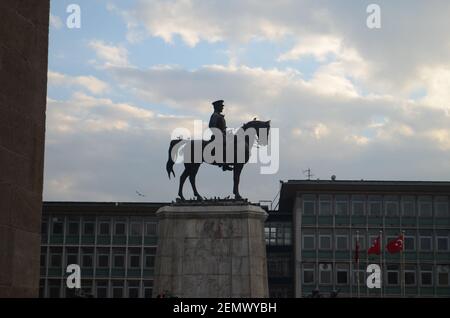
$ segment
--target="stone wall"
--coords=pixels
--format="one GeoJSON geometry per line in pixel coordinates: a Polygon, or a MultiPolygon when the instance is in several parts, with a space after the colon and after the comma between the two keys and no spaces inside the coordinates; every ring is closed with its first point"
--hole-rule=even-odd
{"type": "Polygon", "coordinates": [[[40,232],[42,197],[44,148],[48,49],[49,7],[49,0],[0,0],[0,7],[0,212],[0,297],[38,297],[39,280],[40,232]]]}

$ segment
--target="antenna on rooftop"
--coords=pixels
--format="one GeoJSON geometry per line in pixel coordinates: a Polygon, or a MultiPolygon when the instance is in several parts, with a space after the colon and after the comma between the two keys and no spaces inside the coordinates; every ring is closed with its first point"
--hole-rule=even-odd
{"type": "Polygon", "coordinates": [[[309,181],[310,180],[312,179],[310,178],[314,176],[314,174],[312,174],[312,172],[310,168],[307,168],[309,169],[303,171],[303,175],[304,173],[307,177],[309,181]]]}

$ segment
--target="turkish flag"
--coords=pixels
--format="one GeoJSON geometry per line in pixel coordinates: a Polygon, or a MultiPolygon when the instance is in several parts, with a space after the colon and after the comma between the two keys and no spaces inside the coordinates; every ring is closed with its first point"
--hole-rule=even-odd
{"type": "Polygon", "coordinates": [[[394,254],[392,253],[397,253],[403,250],[404,245],[403,241],[404,242],[403,234],[393,240],[389,241],[386,247],[389,253],[394,254]]]}
{"type": "Polygon", "coordinates": [[[368,249],[368,253],[369,255],[372,254],[380,255],[381,253],[381,247],[380,240],[380,236],[378,236],[373,242],[371,247],[368,249]]]}

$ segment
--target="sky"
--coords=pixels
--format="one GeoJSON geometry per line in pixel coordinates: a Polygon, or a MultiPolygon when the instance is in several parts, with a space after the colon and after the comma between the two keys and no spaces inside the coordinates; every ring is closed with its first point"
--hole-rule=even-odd
{"type": "MultiPolygon", "coordinates": [[[[260,174],[260,163],[247,164],[242,172],[240,193],[252,201],[273,200],[279,190],[280,180],[305,179],[304,170],[310,168],[314,179],[329,180],[333,174],[340,180],[427,180],[442,181],[450,179],[450,19],[450,2],[445,0],[350,1],[298,0],[259,1],[253,0],[138,0],[130,1],[106,0],[51,0],[44,189],[44,200],[79,201],[170,201],[176,199],[179,178],[168,180],[165,168],[168,147],[173,129],[181,127],[193,129],[194,120],[202,120],[206,126],[213,109],[210,102],[220,99],[226,100],[224,112],[228,127],[237,128],[254,118],[271,121],[271,127],[279,129],[279,170],[273,174],[260,174]],[[65,10],[72,2],[80,6],[80,28],[69,28],[66,22],[71,13],[65,10]],[[380,11],[380,28],[369,28],[367,6],[372,3],[378,4],[380,11]]],[[[232,195],[232,173],[204,164],[197,175],[197,189],[205,197],[232,195]]],[[[185,198],[193,197],[188,181],[184,187],[185,198]]],[[[182,164],[175,167],[177,177],[182,173],[182,164]]]]}

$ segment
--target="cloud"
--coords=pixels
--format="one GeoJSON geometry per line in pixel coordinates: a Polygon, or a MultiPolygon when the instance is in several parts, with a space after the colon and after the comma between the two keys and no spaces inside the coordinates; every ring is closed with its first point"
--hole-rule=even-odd
{"type": "Polygon", "coordinates": [[[105,82],[91,75],[87,76],[71,76],[57,72],[49,70],[48,73],[48,84],[52,86],[66,86],[70,87],[73,86],[78,87],[82,87],[90,92],[94,94],[103,94],[109,90],[109,85],[105,82]]]}
{"type": "Polygon", "coordinates": [[[129,65],[128,56],[128,51],[125,47],[121,46],[117,46],[110,44],[106,44],[105,42],[98,40],[93,40],[89,42],[89,47],[95,51],[97,58],[98,58],[107,65],[120,66],[125,66],[129,65]]]}

